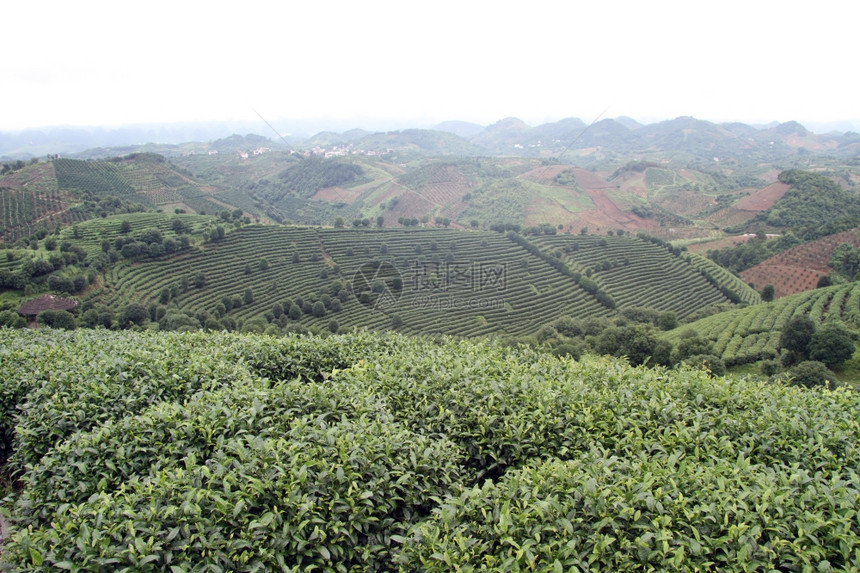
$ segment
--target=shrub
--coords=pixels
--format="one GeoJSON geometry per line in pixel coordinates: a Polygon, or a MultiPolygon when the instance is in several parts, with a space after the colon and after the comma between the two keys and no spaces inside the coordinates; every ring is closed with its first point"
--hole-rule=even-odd
{"type": "Polygon", "coordinates": [[[839,383],[834,373],[827,368],[825,364],[817,361],[803,361],[791,368],[788,373],[791,384],[809,388],[829,386],[834,389],[839,383]]]}
{"type": "Polygon", "coordinates": [[[724,376],[726,372],[726,367],[723,361],[718,357],[712,354],[698,354],[687,357],[682,363],[696,369],[705,371],[714,376],[724,376]]]}

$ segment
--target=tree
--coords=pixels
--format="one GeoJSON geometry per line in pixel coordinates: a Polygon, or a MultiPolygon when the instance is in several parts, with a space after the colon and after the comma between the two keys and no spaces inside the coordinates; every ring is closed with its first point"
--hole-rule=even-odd
{"type": "Polygon", "coordinates": [[[855,343],[851,332],[841,324],[828,323],[823,326],[812,335],[808,347],[808,352],[810,360],[824,363],[828,368],[832,368],[851,358],[855,351],[855,343]]]}
{"type": "Polygon", "coordinates": [[[63,310],[45,310],[38,314],[37,321],[39,325],[58,329],[73,330],[76,328],[76,324],[75,317],[67,311],[63,310]]]}
{"type": "Polygon", "coordinates": [[[680,335],[680,339],[674,352],[673,361],[676,363],[680,362],[691,356],[712,354],[712,343],[708,340],[702,338],[694,329],[686,329],[680,335]]]}
{"type": "Polygon", "coordinates": [[[123,258],[130,259],[140,256],[141,252],[140,247],[141,243],[134,242],[128,243],[123,246],[120,252],[123,258]]]}
{"type": "Polygon", "coordinates": [[[203,289],[206,285],[206,277],[203,272],[199,272],[195,277],[195,287],[199,289],[203,289]]]}
{"type": "Polygon", "coordinates": [[[618,357],[626,356],[631,364],[635,366],[645,363],[653,355],[657,340],[654,328],[649,325],[641,324],[636,324],[632,326],[612,326],[604,330],[597,339],[595,349],[599,354],[607,354],[618,357]]]}
{"type": "Polygon", "coordinates": [[[123,310],[120,319],[120,324],[122,328],[126,328],[132,324],[143,325],[149,318],[149,313],[143,305],[139,303],[129,303],[123,310]]]}
{"type": "Polygon", "coordinates": [[[140,241],[149,244],[157,243],[159,244],[163,241],[163,237],[161,233],[158,229],[153,228],[149,228],[142,232],[139,238],[140,241]]]}
{"type": "Polygon", "coordinates": [[[376,221],[376,226],[379,227],[383,227],[384,225],[384,217],[380,215],[381,216],[377,216],[376,221]]]}
{"type": "Polygon", "coordinates": [[[273,315],[276,319],[281,317],[280,316],[284,313],[284,309],[283,306],[279,303],[275,303],[272,308],[272,311],[271,311],[273,315]]]}
{"type": "Polygon", "coordinates": [[[334,223],[334,227],[337,228],[343,228],[345,224],[343,217],[339,216],[335,219],[334,223]]]}
{"type": "Polygon", "coordinates": [[[0,327],[18,328],[22,328],[26,327],[26,321],[17,312],[10,310],[6,310],[1,312],[0,313],[0,327]]]}
{"type": "Polygon", "coordinates": [[[821,288],[831,286],[833,285],[833,278],[829,275],[824,275],[819,278],[817,283],[816,288],[821,288]]]}
{"type": "Polygon", "coordinates": [[[768,284],[763,287],[761,294],[761,300],[764,302],[769,302],[774,300],[775,290],[773,284],[768,284]]]}
{"type": "Polygon", "coordinates": [[[172,228],[175,234],[180,235],[186,232],[187,229],[185,224],[180,218],[176,218],[172,220],[172,228]]]}
{"type": "Polygon", "coordinates": [[[251,288],[246,288],[244,292],[243,299],[243,300],[245,304],[250,304],[254,302],[254,296],[253,292],[251,288]]]}
{"type": "Polygon", "coordinates": [[[798,316],[787,323],[783,329],[778,344],[778,348],[788,350],[788,364],[794,363],[807,358],[809,344],[816,329],[815,324],[808,316],[798,316]]]}
{"type": "Polygon", "coordinates": [[[326,309],[324,304],[322,301],[318,301],[313,304],[312,308],[312,312],[313,316],[318,317],[324,317],[326,314],[326,309]]]}
{"type": "Polygon", "coordinates": [[[131,230],[131,225],[129,221],[128,220],[124,220],[120,222],[119,232],[122,234],[126,234],[130,232],[131,230]]]}
{"type": "Polygon", "coordinates": [[[338,332],[339,328],[339,324],[337,320],[333,319],[329,322],[328,326],[328,330],[332,333],[335,334],[338,332]]]}
{"type": "Polygon", "coordinates": [[[723,376],[726,372],[726,367],[723,361],[718,357],[712,354],[699,354],[688,357],[683,362],[683,363],[697,369],[706,371],[712,376],[723,376]]]}
{"type": "Polygon", "coordinates": [[[657,321],[657,325],[660,330],[666,331],[674,329],[678,326],[678,321],[676,313],[672,311],[667,311],[660,314],[657,321]]]}
{"type": "Polygon", "coordinates": [[[292,303],[289,308],[288,315],[289,319],[294,321],[299,320],[302,316],[302,310],[296,303],[292,303]]]}

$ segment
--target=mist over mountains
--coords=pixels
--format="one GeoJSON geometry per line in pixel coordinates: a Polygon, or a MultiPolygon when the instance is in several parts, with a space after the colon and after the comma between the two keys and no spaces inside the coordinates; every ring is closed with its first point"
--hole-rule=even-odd
{"type": "Polygon", "coordinates": [[[239,133],[261,134],[274,146],[306,147],[350,144],[383,149],[405,145],[427,155],[557,155],[575,149],[598,149],[609,152],[626,153],[654,150],[686,152],[694,155],[756,159],[761,154],[770,157],[797,152],[854,153],[860,138],[849,121],[838,125],[841,129],[824,132],[821,128],[834,126],[816,126],[818,133],[795,121],[752,126],[741,122],[717,123],[690,117],[683,117],[646,124],[624,116],[613,119],[604,119],[588,124],[578,117],[532,126],[513,116],[485,126],[465,121],[446,121],[430,127],[409,127],[378,124],[369,129],[359,128],[345,120],[283,120],[272,122],[199,122],[133,125],[116,127],[53,127],[12,132],[0,132],[0,157],[7,159],[38,157],[56,153],[74,154],[97,148],[138,146],[147,144],[178,145],[189,142],[211,142],[239,133]]]}

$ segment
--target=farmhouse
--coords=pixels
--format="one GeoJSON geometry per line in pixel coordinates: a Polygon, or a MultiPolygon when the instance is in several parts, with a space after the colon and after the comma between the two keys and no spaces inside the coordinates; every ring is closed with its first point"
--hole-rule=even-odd
{"type": "Polygon", "coordinates": [[[18,313],[25,317],[29,325],[34,325],[38,314],[46,310],[52,310],[57,311],[64,310],[68,311],[78,306],[78,301],[51,294],[46,294],[39,297],[23,303],[18,309],[18,313]]]}

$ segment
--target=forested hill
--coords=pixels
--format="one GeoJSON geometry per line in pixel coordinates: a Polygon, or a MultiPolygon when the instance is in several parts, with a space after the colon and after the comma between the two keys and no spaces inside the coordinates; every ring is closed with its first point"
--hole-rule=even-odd
{"type": "Polygon", "coordinates": [[[855,227],[860,221],[860,196],[853,192],[846,190],[830,178],[820,174],[801,170],[794,169],[781,172],[778,179],[792,187],[769,209],[763,211],[756,216],[756,221],[766,221],[768,225],[780,228],[791,228],[798,234],[811,239],[844,230],[835,226],[848,224],[848,228],[855,227]]]}

